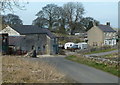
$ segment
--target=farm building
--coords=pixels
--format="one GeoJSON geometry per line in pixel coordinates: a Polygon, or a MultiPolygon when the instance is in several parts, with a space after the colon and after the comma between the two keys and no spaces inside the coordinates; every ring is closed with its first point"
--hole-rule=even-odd
{"type": "Polygon", "coordinates": [[[48,29],[40,28],[38,26],[28,25],[16,25],[12,26],[8,26],[4,29],[0,31],[1,35],[3,33],[8,33],[9,39],[9,46],[13,47],[16,50],[20,49],[21,50],[25,52],[28,52],[32,50],[33,48],[37,50],[35,51],[40,54],[56,54],[58,51],[57,43],[57,39],[56,36],[51,33],[48,29]]]}

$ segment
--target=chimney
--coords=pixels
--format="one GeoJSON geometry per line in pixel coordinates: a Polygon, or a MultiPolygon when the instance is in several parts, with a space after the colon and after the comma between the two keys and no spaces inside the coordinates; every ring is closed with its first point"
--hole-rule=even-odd
{"type": "Polygon", "coordinates": [[[110,26],[110,22],[106,22],[106,25],[110,26]]]}
{"type": "Polygon", "coordinates": [[[92,21],[93,26],[97,26],[96,25],[95,21],[92,21]]]}

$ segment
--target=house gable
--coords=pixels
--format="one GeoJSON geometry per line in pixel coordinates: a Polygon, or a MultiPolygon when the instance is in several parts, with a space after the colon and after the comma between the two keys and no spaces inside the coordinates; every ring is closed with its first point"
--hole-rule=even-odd
{"type": "Polygon", "coordinates": [[[20,36],[20,33],[19,33],[13,29],[9,26],[7,26],[7,27],[0,31],[0,33],[8,33],[9,36],[20,36]]]}
{"type": "Polygon", "coordinates": [[[89,30],[88,31],[87,33],[93,32],[95,35],[97,30],[98,31],[101,33],[102,33],[104,32],[100,29],[98,28],[100,27],[95,26],[93,27],[89,30]]]}
{"type": "Polygon", "coordinates": [[[103,31],[101,30],[96,26],[93,27],[87,32],[88,36],[88,44],[91,46],[93,46],[95,42],[97,45],[97,46],[101,45],[103,43],[103,39],[104,35],[103,37],[103,31]]]}

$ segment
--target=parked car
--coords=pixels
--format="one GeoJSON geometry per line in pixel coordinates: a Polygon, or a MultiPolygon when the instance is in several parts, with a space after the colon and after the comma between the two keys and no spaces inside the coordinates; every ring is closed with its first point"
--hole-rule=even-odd
{"type": "Polygon", "coordinates": [[[77,50],[78,49],[79,49],[78,45],[76,44],[75,43],[72,47],[68,48],[68,50],[73,51],[77,50]]]}
{"type": "Polygon", "coordinates": [[[79,46],[76,44],[71,47],[73,49],[79,49],[79,46]]]}

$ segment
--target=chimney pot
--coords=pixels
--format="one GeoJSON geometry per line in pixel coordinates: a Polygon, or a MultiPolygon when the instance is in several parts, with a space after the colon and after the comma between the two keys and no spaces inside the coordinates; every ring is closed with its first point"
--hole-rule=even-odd
{"type": "Polygon", "coordinates": [[[106,25],[110,26],[110,22],[107,22],[106,25]]]}

